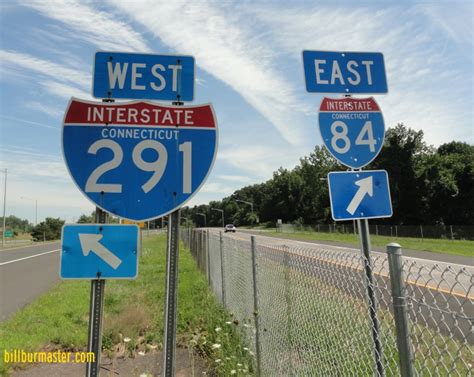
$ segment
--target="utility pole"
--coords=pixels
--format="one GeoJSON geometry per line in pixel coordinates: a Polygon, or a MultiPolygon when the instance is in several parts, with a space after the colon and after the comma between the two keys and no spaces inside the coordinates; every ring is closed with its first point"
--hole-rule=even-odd
{"type": "Polygon", "coordinates": [[[224,211],[221,209],[216,208],[212,208],[210,209],[216,211],[221,212],[222,220],[222,227],[226,226],[225,225],[224,216],[224,211]]]}
{"type": "Polygon", "coordinates": [[[204,217],[204,227],[207,227],[206,215],[203,213],[198,213],[196,214],[204,217]]]}
{"type": "Polygon", "coordinates": [[[3,220],[2,239],[2,247],[5,247],[5,242],[6,214],[6,202],[7,182],[7,168],[5,168],[4,171],[5,176],[4,181],[4,192],[3,211],[3,220]]]}
{"type": "MultiPolygon", "coordinates": [[[[234,200],[237,202],[241,202],[247,204],[251,206],[251,212],[253,215],[254,211],[253,208],[254,204],[252,202],[236,199],[234,200]]],[[[252,225],[253,223],[253,217],[252,219],[252,225]]]]}

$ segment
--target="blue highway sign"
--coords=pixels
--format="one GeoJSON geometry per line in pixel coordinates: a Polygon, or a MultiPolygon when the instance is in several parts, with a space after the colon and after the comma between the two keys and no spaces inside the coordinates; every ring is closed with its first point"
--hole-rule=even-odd
{"type": "Polygon", "coordinates": [[[369,164],[378,154],[383,146],[384,140],[385,130],[383,117],[380,109],[373,98],[360,99],[352,98],[333,99],[324,97],[320,107],[319,116],[319,130],[323,141],[326,147],[333,156],[341,163],[352,168],[357,169],[369,164]]]}
{"type": "Polygon", "coordinates": [[[392,217],[392,211],[388,175],[385,170],[375,170],[371,171],[329,172],[328,179],[332,216],[335,221],[342,220],[362,219],[392,217]]]}
{"type": "Polygon", "coordinates": [[[62,232],[61,259],[60,275],[62,279],[106,279],[110,278],[123,279],[135,279],[138,271],[139,227],[135,225],[102,224],[80,225],[64,225],[62,232]]]}
{"type": "Polygon", "coordinates": [[[303,51],[303,62],[306,86],[307,92],[324,93],[344,93],[348,94],[359,93],[387,93],[388,89],[383,56],[381,53],[365,52],[340,52],[318,51],[303,51]]]}
{"type": "Polygon", "coordinates": [[[217,150],[217,123],[211,105],[189,106],[161,106],[149,102],[105,103],[90,102],[72,98],[70,102],[64,120],[62,140],[64,157],[70,174],[79,189],[97,206],[120,217],[134,221],[145,221],[166,215],[183,205],[195,194],[204,183],[213,165],[217,150]]]}
{"type": "Polygon", "coordinates": [[[195,61],[193,56],[181,56],[140,54],[117,52],[97,52],[95,56],[93,80],[93,96],[97,98],[142,99],[177,101],[192,101],[194,96],[195,61]]]}

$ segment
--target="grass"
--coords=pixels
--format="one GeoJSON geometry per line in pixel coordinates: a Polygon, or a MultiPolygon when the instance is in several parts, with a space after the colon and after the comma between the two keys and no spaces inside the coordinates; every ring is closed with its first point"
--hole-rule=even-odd
{"type": "MultiPolygon", "coordinates": [[[[474,257],[474,242],[465,240],[424,239],[404,237],[392,237],[371,235],[371,242],[372,246],[385,247],[388,243],[395,242],[400,244],[402,248],[425,251],[431,252],[474,257]]],[[[294,239],[322,241],[332,241],[350,244],[355,246],[359,246],[359,235],[338,233],[308,232],[283,233],[274,231],[269,231],[264,234],[276,236],[282,236],[294,239]]]]}
{"type": "MultiPolygon", "coordinates": [[[[103,351],[110,356],[124,354],[134,356],[138,351],[149,352],[155,349],[161,349],[163,338],[163,321],[166,248],[166,235],[152,236],[144,240],[142,257],[140,261],[139,274],[137,280],[108,280],[105,289],[105,313],[103,335],[103,351]]],[[[207,360],[210,370],[222,375],[228,375],[232,369],[252,371],[252,358],[243,348],[240,337],[231,317],[215,299],[208,287],[206,279],[198,270],[189,252],[181,246],[179,267],[177,345],[183,347],[192,347],[207,360]]],[[[90,281],[64,281],[17,313],[5,323],[0,324],[0,350],[22,349],[26,351],[55,350],[81,351],[86,349],[87,341],[88,318],[90,285],[90,281]]],[[[2,356],[0,360],[0,375],[8,373],[12,365],[4,365],[2,356]]]]}

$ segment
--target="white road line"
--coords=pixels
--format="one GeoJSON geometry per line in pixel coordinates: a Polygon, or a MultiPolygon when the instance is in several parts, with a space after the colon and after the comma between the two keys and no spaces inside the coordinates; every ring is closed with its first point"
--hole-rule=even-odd
{"type": "Polygon", "coordinates": [[[54,250],[46,252],[39,254],[34,255],[22,258],[9,261],[0,263],[0,267],[1,266],[13,263],[20,261],[29,259],[44,255],[59,251],[62,249],[57,249],[55,250],[54,250]]]}

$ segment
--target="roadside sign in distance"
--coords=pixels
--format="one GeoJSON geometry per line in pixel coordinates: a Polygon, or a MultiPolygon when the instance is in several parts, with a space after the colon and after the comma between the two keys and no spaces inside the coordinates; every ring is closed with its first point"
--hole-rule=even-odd
{"type": "Polygon", "coordinates": [[[371,171],[329,172],[328,178],[332,218],[337,221],[344,220],[377,218],[392,217],[392,212],[388,175],[385,170],[375,170],[371,171]]]}
{"type": "Polygon", "coordinates": [[[136,278],[138,271],[139,229],[136,225],[102,224],[67,224],[62,228],[60,275],[62,279],[106,279],[110,278],[121,279],[132,279],[136,278]]]}
{"type": "Polygon", "coordinates": [[[136,99],[143,99],[173,101],[192,101],[194,96],[195,59],[191,56],[162,55],[142,54],[119,52],[97,52],[95,56],[93,76],[93,88],[92,93],[95,98],[136,99]]]}
{"type": "Polygon", "coordinates": [[[347,94],[362,93],[368,94],[385,93],[388,91],[383,54],[376,52],[345,52],[323,51],[303,51],[303,63],[306,87],[308,92],[321,93],[343,93],[347,94]]]}
{"type": "Polygon", "coordinates": [[[383,117],[379,107],[373,98],[360,99],[352,98],[333,99],[324,97],[321,103],[319,111],[319,129],[323,142],[330,153],[341,163],[352,168],[357,169],[369,164],[379,153],[384,143],[385,129],[383,117]]]}
{"type": "Polygon", "coordinates": [[[217,151],[217,124],[211,104],[195,106],[160,106],[154,103],[140,101],[121,103],[91,102],[72,98],[66,111],[63,127],[62,141],[64,158],[70,174],[77,186],[94,205],[117,216],[134,221],[146,221],[169,214],[186,203],[202,186],[211,170],[217,151]]]}

